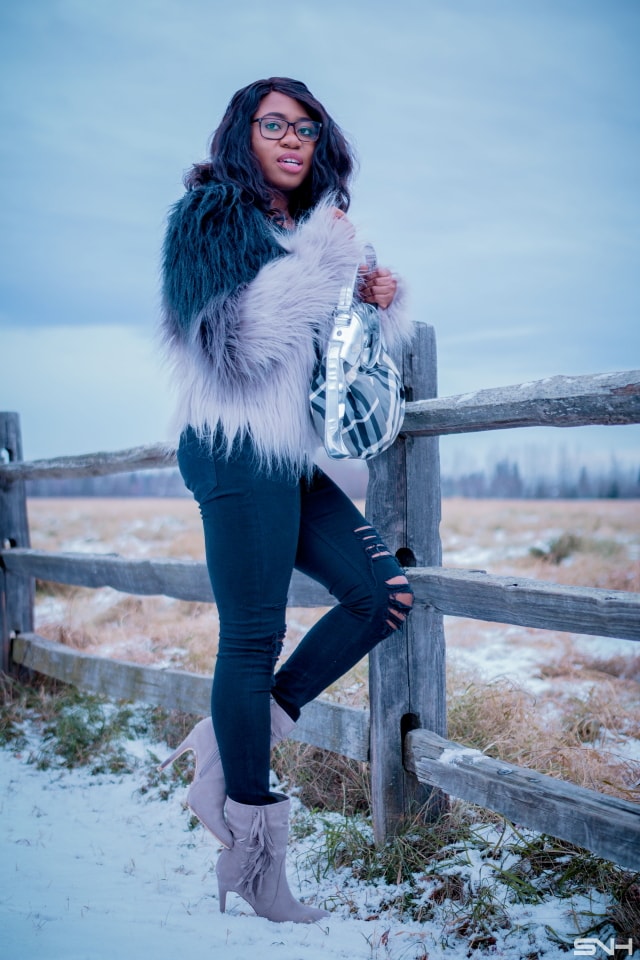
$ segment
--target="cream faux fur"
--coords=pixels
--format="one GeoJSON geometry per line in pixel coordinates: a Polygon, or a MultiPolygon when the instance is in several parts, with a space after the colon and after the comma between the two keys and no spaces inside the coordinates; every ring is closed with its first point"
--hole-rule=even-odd
{"type": "MultiPolygon", "coordinates": [[[[319,444],[309,415],[308,392],[315,356],[315,339],[326,340],[340,290],[362,258],[362,248],[349,221],[334,217],[330,203],[320,204],[303,223],[290,232],[277,231],[277,242],[288,254],[264,264],[252,281],[225,301],[223,319],[219,299],[210,307],[207,303],[194,322],[190,338],[168,342],[178,400],[172,427],[178,436],[189,424],[202,437],[210,437],[221,427],[230,450],[235,438],[250,434],[262,463],[284,463],[297,471],[309,468],[319,444]],[[214,343],[208,343],[206,351],[197,332],[203,329],[214,329],[214,343]],[[219,340],[219,329],[224,330],[224,341],[219,340]]],[[[412,325],[404,309],[404,295],[400,288],[390,310],[381,311],[385,339],[390,346],[411,336],[412,325]]]]}

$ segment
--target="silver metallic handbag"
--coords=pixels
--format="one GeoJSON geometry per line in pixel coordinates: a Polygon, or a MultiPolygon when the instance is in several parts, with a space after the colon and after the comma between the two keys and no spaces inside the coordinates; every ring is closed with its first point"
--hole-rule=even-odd
{"type": "MultiPolygon", "coordinates": [[[[315,428],[329,456],[335,459],[368,459],[386,450],[397,438],[404,416],[404,391],[400,373],[385,348],[382,336],[378,308],[354,298],[359,274],[357,268],[351,281],[342,288],[338,304],[334,314],[332,331],[323,354],[319,356],[314,369],[310,391],[310,409],[315,428]]],[[[376,266],[375,253],[371,247],[366,248],[366,259],[370,270],[376,266]]]]}

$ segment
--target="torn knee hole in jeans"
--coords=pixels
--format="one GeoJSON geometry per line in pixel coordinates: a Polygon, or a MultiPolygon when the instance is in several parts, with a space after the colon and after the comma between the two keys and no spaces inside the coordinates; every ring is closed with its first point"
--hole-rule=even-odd
{"type": "Polygon", "coordinates": [[[400,575],[384,582],[389,589],[389,607],[387,625],[394,630],[402,626],[412,608],[414,597],[413,592],[405,575],[400,575]],[[395,590],[394,588],[399,586],[406,587],[406,590],[395,590]]]}
{"type": "MultiPolygon", "coordinates": [[[[414,595],[407,578],[404,574],[400,574],[385,581],[388,591],[388,600],[389,604],[385,622],[390,631],[396,630],[402,626],[412,608],[414,595]],[[406,589],[395,589],[402,586],[406,589]]],[[[392,556],[388,548],[381,540],[375,528],[370,525],[366,525],[355,529],[355,533],[361,541],[367,554],[371,560],[392,556]]]]}
{"type": "Polygon", "coordinates": [[[384,543],[382,543],[376,530],[370,524],[359,528],[354,531],[359,537],[369,558],[373,560],[378,558],[391,556],[390,552],[384,543]]]}

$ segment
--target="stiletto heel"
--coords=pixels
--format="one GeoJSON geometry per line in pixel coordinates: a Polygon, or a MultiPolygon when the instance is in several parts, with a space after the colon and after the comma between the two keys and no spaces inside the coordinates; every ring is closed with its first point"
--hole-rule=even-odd
{"type": "Polygon", "coordinates": [[[232,847],[233,839],[224,818],[224,805],[226,797],[226,790],[220,757],[211,719],[208,717],[198,722],[181,744],[159,765],[158,770],[164,770],[186,751],[191,750],[195,755],[195,773],[186,798],[187,806],[209,831],[227,848],[232,847]]]}
{"type": "Polygon", "coordinates": [[[185,739],[162,763],[158,765],[157,770],[162,771],[172,764],[184,753],[190,749],[193,750],[197,757],[194,734],[195,730],[195,727],[185,739]]]}
{"type": "MultiPolygon", "coordinates": [[[[193,813],[202,823],[225,847],[230,848],[233,844],[233,837],[227,825],[224,814],[224,806],[226,798],[226,789],[220,756],[211,718],[207,717],[198,722],[182,742],[157,768],[162,772],[184,753],[190,750],[194,751],[196,768],[192,782],[187,794],[186,803],[193,813]]],[[[294,721],[273,698],[271,704],[271,747],[287,736],[295,725],[294,721]]]]}
{"type": "Polygon", "coordinates": [[[228,888],[218,881],[218,893],[220,908],[220,913],[225,913],[226,905],[226,899],[228,888]]]}

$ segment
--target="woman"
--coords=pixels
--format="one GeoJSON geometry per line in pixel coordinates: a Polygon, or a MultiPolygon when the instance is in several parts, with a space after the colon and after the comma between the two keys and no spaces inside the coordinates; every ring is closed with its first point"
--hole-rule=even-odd
{"type": "MultiPolygon", "coordinates": [[[[220,618],[219,645],[212,690],[212,717],[201,721],[162,767],[190,748],[196,753],[196,772],[186,802],[224,846],[216,865],[222,911],[228,890],[236,891],[267,919],[312,922],[327,913],[297,901],[288,889],[285,870],[289,800],[269,790],[270,748],[294,727],[301,709],[403,623],[412,606],[412,592],[402,569],[352,502],[312,461],[318,445],[309,414],[308,395],[317,344],[326,341],[340,289],[361,259],[361,247],[347,218],[352,157],[341,131],[304,84],[284,77],[255,82],[235,94],[211,142],[209,161],[194,166],[184,179],[188,191],[172,210],[165,239],[163,269],[163,333],[178,389],[178,467],[200,507],[204,528],[206,559],[220,618]],[[339,602],[302,639],[283,667],[274,672],[283,643],[288,586],[294,566],[325,585],[339,602]]],[[[411,325],[402,312],[397,281],[386,268],[364,274],[359,296],[380,306],[388,344],[410,337],[411,325]]]]}

